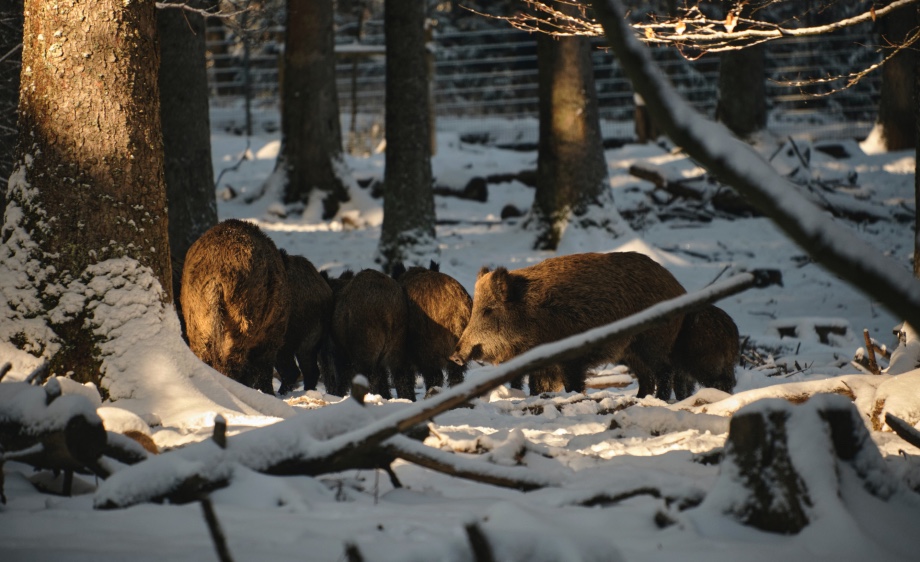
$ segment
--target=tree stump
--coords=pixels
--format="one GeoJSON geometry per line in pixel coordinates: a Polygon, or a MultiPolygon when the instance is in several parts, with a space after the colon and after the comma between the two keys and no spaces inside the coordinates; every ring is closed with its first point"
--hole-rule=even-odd
{"type": "Polygon", "coordinates": [[[718,481],[702,506],[715,509],[745,524],[765,531],[784,534],[797,534],[821,514],[847,509],[846,498],[855,490],[845,487],[841,473],[848,469],[856,476],[864,491],[886,501],[899,489],[900,483],[888,470],[855,406],[846,397],[828,394],[815,396],[803,404],[795,405],[781,399],[766,399],[742,408],[732,418],[718,481]]]}

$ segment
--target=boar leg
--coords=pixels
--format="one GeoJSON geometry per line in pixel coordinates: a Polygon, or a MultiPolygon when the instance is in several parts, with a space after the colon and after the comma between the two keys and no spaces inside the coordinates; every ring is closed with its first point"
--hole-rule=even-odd
{"type": "MultiPolygon", "coordinates": [[[[425,384],[426,391],[434,387],[443,387],[444,383],[444,374],[442,370],[437,367],[428,366],[420,370],[425,384]]],[[[451,363],[454,367],[459,367],[457,364],[451,363]]]]}
{"type": "Polygon", "coordinates": [[[392,398],[386,369],[378,365],[367,368],[358,370],[365,373],[369,380],[369,388],[370,392],[377,394],[386,399],[392,398]]]}
{"type": "Polygon", "coordinates": [[[335,346],[333,353],[333,359],[335,375],[331,381],[327,381],[327,392],[336,396],[344,397],[348,393],[352,380],[357,372],[350,360],[349,361],[341,350],[341,346],[335,346]]]}
{"type": "Polygon", "coordinates": [[[284,395],[292,391],[300,375],[300,371],[295,362],[295,357],[293,353],[288,351],[283,351],[278,353],[276,367],[280,375],[281,381],[281,385],[279,388],[279,395],[284,395]]]}
{"type": "Polygon", "coordinates": [[[318,346],[309,350],[300,350],[297,354],[297,358],[303,377],[304,390],[315,390],[320,376],[319,363],[319,351],[318,346]]]}
{"type": "Polygon", "coordinates": [[[674,376],[674,390],[675,398],[679,401],[683,400],[692,395],[695,390],[695,381],[690,377],[688,373],[681,371],[675,371],[674,376]]]}
{"type": "Polygon", "coordinates": [[[447,373],[448,383],[451,388],[464,382],[465,378],[465,373],[467,369],[466,365],[458,365],[450,361],[447,365],[447,373]]]}
{"type": "Polygon", "coordinates": [[[587,365],[581,361],[569,362],[562,365],[562,372],[564,379],[564,387],[567,392],[579,392],[583,393],[585,390],[585,381],[587,365]]]}
{"type": "Polygon", "coordinates": [[[393,370],[392,375],[394,384],[398,398],[416,401],[415,388],[415,376],[412,370],[401,367],[393,370]]]}
{"type": "Polygon", "coordinates": [[[562,367],[555,365],[529,374],[529,385],[530,395],[535,396],[545,393],[561,392],[565,386],[564,382],[565,378],[562,367]]]}

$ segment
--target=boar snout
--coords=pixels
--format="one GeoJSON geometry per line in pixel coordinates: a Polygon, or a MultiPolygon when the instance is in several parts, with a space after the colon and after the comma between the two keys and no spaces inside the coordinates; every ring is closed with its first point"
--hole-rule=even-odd
{"type": "Polygon", "coordinates": [[[475,344],[471,346],[466,345],[461,341],[458,345],[454,353],[451,355],[450,360],[457,364],[462,366],[471,360],[476,360],[482,356],[482,348],[480,344],[475,344]]]}

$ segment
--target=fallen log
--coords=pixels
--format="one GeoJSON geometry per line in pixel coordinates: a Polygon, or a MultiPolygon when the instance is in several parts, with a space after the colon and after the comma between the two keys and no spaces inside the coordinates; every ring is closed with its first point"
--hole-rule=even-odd
{"type": "Polygon", "coordinates": [[[7,383],[0,385],[0,447],[4,451],[3,459],[27,463],[36,468],[62,471],[91,472],[104,478],[109,472],[98,463],[107,445],[106,432],[93,404],[85,397],[77,395],[61,396],[59,384],[53,379],[44,386],[33,386],[27,383],[7,383]]]}

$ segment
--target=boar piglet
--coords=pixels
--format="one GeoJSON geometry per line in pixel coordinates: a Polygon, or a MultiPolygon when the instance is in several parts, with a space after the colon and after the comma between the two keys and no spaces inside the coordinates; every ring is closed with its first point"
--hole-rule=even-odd
{"type": "Polygon", "coordinates": [[[696,383],[732,394],[736,381],[734,367],[739,363],[740,345],[738,328],[730,316],[721,309],[712,304],[698,310],[687,313],[672,352],[671,361],[674,368],[674,392],[677,399],[682,400],[692,394],[696,383]]]}
{"type": "Polygon", "coordinates": [[[291,307],[284,343],[278,353],[276,366],[281,378],[279,394],[284,395],[292,390],[299,377],[303,375],[304,390],[314,390],[320,375],[318,362],[320,348],[331,327],[333,304],[333,293],[331,287],[307,258],[296,255],[288,255],[281,249],[285,262],[291,307]]]}
{"type": "Polygon", "coordinates": [[[273,242],[256,225],[231,218],[216,225],[204,233],[190,248],[186,256],[182,277],[181,306],[190,348],[201,359],[216,370],[245,385],[273,395],[272,376],[277,354],[283,343],[289,315],[290,299],[283,256],[273,242]]]}
{"type": "MultiPolygon", "coordinates": [[[[511,271],[501,267],[492,272],[485,268],[480,271],[474,290],[472,315],[452,358],[460,364],[472,359],[496,363],[503,362],[532,348],[604,325],[641,311],[659,302],[682,295],[686,291],[670,272],[647,256],[633,252],[575,254],[551,258],[532,266],[511,271]]],[[[531,375],[530,393],[559,389],[559,378],[567,391],[584,391],[586,373],[589,368],[608,362],[626,363],[638,377],[640,397],[655,393],[659,398],[668,399],[671,393],[671,351],[683,318],[678,315],[637,335],[621,338],[587,352],[580,357],[531,375]]]]}
{"type": "Polygon", "coordinates": [[[371,392],[391,398],[388,374],[392,376],[398,397],[415,400],[414,377],[407,367],[405,360],[405,337],[408,318],[408,308],[404,291],[395,280],[381,272],[365,269],[342,283],[334,282],[335,300],[332,329],[336,379],[335,393],[344,394],[356,374],[363,374],[368,378],[371,392]]]}
{"type": "Polygon", "coordinates": [[[408,321],[406,341],[406,358],[413,372],[421,372],[427,390],[444,385],[444,370],[448,374],[448,383],[452,386],[463,382],[466,366],[454,363],[450,358],[471,315],[472,299],[463,286],[454,278],[439,271],[439,265],[432,261],[427,269],[423,267],[411,267],[407,270],[402,263],[395,265],[392,275],[402,286],[408,299],[408,321]]]}

